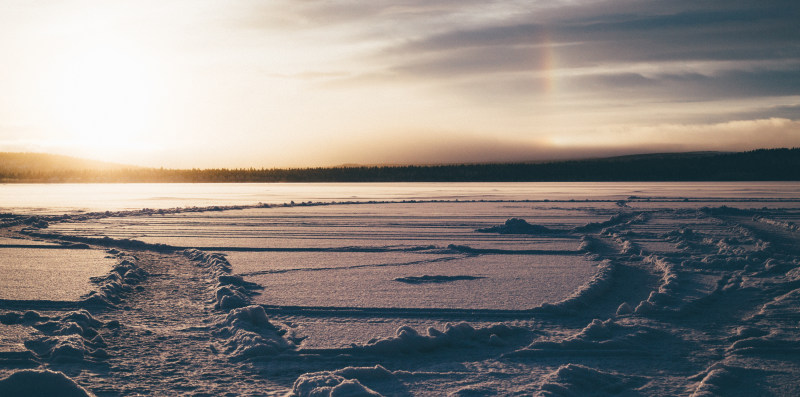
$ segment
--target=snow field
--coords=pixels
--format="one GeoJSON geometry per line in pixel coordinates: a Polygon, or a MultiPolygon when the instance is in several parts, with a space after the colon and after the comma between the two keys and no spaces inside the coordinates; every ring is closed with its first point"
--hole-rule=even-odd
{"type": "MultiPolygon", "coordinates": [[[[381,205],[363,205],[366,210],[334,207],[281,208],[292,236],[278,245],[236,246],[245,250],[187,250],[175,253],[141,251],[117,256],[118,265],[105,279],[143,288],[123,289],[112,306],[87,306],[97,323],[77,322],[83,311],[45,316],[47,320],[24,320],[24,311],[0,311],[8,326],[32,328],[43,335],[26,340],[35,363],[56,369],[77,366],[89,370],[69,375],[90,392],[123,395],[176,392],[252,395],[662,395],[796,395],[800,389],[800,338],[797,333],[800,298],[800,237],[791,225],[800,211],[751,199],[744,210],[689,201],[638,207],[633,203],[554,207],[550,218],[540,204],[529,216],[515,207],[529,204],[509,203],[505,213],[500,203],[468,203],[472,206],[486,205],[485,216],[459,212],[463,203],[417,203],[381,212],[381,205]],[[554,231],[544,236],[540,227],[528,228],[521,234],[500,234],[514,217],[554,231]],[[149,275],[127,279],[125,258],[149,275]],[[92,332],[102,337],[108,358],[97,357],[92,332]],[[105,374],[92,369],[103,363],[129,372],[105,374]],[[574,241],[574,248],[557,252],[546,245],[574,241]],[[158,370],[173,386],[157,384],[150,370],[158,370]],[[147,366],[129,353],[153,361],[147,366]],[[351,239],[335,240],[337,231],[351,239]],[[159,346],[160,353],[150,352],[150,345],[159,346]],[[579,211],[578,219],[562,219],[579,211]],[[498,227],[487,234],[477,230],[498,227]]],[[[236,239],[223,233],[251,233],[254,240],[279,231],[261,227],[274,222],[267,209],[237,210],[236,220],[222,212],[181,215],[189,229],[171,226],[156,233],[220,236],[216,249],[236,239]],[[245,226],[241,212],[254,217],[245,226]]],[[[104,228],[115,233],[133,218],[106,218],[104,228]]],[[[159,235],[150,234],[153,243],[164,243],[159,235]]],[[[136,233],[148,234],[144,223],[136,233]]],[[[62,230],[80,236],[77,228],[62,230]]]]}

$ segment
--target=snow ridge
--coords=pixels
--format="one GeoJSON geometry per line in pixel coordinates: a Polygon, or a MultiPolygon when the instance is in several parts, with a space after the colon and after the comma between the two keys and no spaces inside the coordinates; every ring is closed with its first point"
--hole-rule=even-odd
{"type": "Polygon", "coordinates": [[[94,280],[100,285],[99,290],[90,292],[82,301],[82,304],[89,306],[101,306],[112,307],[120,302],[123,294],[133,291],[134,287],[149,276],[147,272],[138,266],[138,260],[135,256],[125,254],[114,250],[108,252],[118,254],[119,261],[108,275],[94,280]]]}
{"type": "Polygon", "coordinates": [[[594,276],[568,297],[559,302],[553,303],[546,303],[531,311],[560,314],[574,314],[580,309],[589,306],[591,302],[595,300],[608,291],[613,285],[616,266],[614,262],[610,260],[604,260],[598,265],[598,269],[594,276]]]}
{"type": "Polygon", "coordinates": [[[397,329],[395,336],[371,340],[365,344],[352,344],[351,350],[370,354],[391,355],[427,352],[443,348],[458,347],[493,346],[505,346],[507,343],[505,339],[522,334],[530,333],[532,331],[522,327],[511,326],[501,323],[494,324],[490,326],[479,328],[475,328],[465,322],[455,324],[446,324],[444,332],[429,326],[426,335],[422,335],[414,328],[407,326],[402,326],[397,329]]]}
{"type": "Polygon", "coordinates": [[[561,366],[547,377],[541,386],[541,390],[538,396],[543,397],[575,396],[588,395],[618,395],[645,382],[643,378],[635,376],[629,376],[603,371],[582,365],[569,363],[561,366]]]}
{"type": "Polygon", "coordinates": [[[653,354],[653,347],[670,335],[663,331],[640,325],[627,325],[619,324],[611,319],[603,321],[595,319],[577,334],[559,341],[535,341],[527,347],[505,354],[504,357],[536,357],[559,356],[646,356],[653,354]]]}
{"type": "Polygon", "coordinates": [[[214,289],[214,308],[224,311],[246,306],[250,304],[250,296],[253,290],[261,288],[259,285],[244,280],[241,276],[235,275],[231,275],[232,267],[223,254],[214,253],[208,253],[195,249],[188,249],[183,251],[183,254],[191,260],[196,262],[197,266],[204,268],[208,273],[210,277],[216,281],[216,285],[214,289]]]}

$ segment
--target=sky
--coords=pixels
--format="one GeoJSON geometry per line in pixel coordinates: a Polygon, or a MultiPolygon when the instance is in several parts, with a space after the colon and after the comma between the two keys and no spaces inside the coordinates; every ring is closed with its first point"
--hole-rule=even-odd
{"type": "Polygon", "coordinates": [[[638,153],[706,150],[733,151],[778,147],[800,147],[800,3],[795,0],[746,1],[648,0],[403,1],[229,0],[92,1],[86,0],[0,0],[0,151],[55,153],[135,165],[175,168],[243,167],[310,167],[349,164],[427,164],[532,161],[638,153]]]}

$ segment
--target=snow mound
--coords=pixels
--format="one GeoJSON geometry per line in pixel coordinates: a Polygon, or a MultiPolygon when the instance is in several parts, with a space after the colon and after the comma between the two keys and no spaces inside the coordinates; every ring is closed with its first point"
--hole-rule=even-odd
{"type": "Polygon", "coordinates": [[[294,382],[291,393],[287,396],[306,397],[378,397],[382,395],[363,385],[356,379],[347,379],[341,376],[328,372],[303,374],[294,382]]]}
{"type": "Polygon", "coordinates": [[[557,233],[558,231],[539,225],[532,225],[523,219],[517,218],[511,218],[505,221],[504,225],[478,229],[475,231],[483,233],[514,234],[546,234],[557,233]]]}
{"type": "Polygon", "coordinates": [[[294,382],[292,390],[287,396],[380,396],[382,395],[364,384],[370,384],[376,382],[398,382],[396,375],[379,364],[373,367],[347,367],[333,371],[325,371],[303,374],[294,382]]]}
{"type": "MultiPolygon", "coordinates": [[[[97,330],[105,324],[93,318],[89,312],[82,310],[67,313],[61,317],[51,318],[39,316],[30,325],[46,335],[32,340],[25,341],[24,346],[31,351],[41,360],[52,362],[81,362],[88,359],[93,361],[102,360],[109,357],[108,353],[105,351],[106,343],[97,330]]],[[[26,314],[30,319],[36,316],[26,314]]]]}
{"type": "Polygon", "coordinates": [[[286,331],[272,324],[269,320],[262,306],[254,305],[232,309],[223,321],[218,324],[214,335],[223,339],[224,350],[235,362],[260,357],[272,357],[284,352],[296,350],[294,343],[285,338],[286,331]]]}
{"type": "Polygon", "coordinates": [[[408,354],[420,352],[427,352],[443,348],[454,347],[497,346],[507,345],[505,339],[530,331],[521,327],[514,327],[499,323],[486,327],[476,329],[467,323],[462,322],[457,324],[447,324],[444,331],[440,331],[432,327],[427,328],[427,335],[422,335],[412,327],[402,326],[397,329],[396,336],[371,340],[366,344],[361,345],[353,344],[351,348],[357,351],[373,354],[408,354]]]}
{"type": "Polygon", "coordinates": [[[612,287],[616,266],[613,261],[605,260],[598,265],[598,270],[593,277],[572,294],[560,302],[552,303],[546,303],[535,309],[533,311],[561,314],[574,314],[577,310],[587,307],[612,287]]]}
{"type": "Polygon", "coordinates": [[[593,396],[616,395],[642,383],[644,378],[623,375],[607,372],[576,364],[567,364],[560,367],[548,376],[542,385],[539,395],[543,397],[593,396]]]}
{"type": "Polygon", "coordinates": [[[395,281],[411,284],[442,283],[463,280],[472,280],[484,278],[480,276],[458,275],[451,276],[443,275],[425,275],[421,276],[415,276],[401,277],[393,279],[395,281]]]}
{"type": "Polygon", "coordinates": [[[143,280],[148,277],[148,273],[139,267],[137,261],[136,257],[132,256],[121,255],[119,263],[114,267],[108,275],[94,280],[100,285],[99,290],[90,292],[82,301],[83,305],[96,306],[103,306],[112,307],[120,302],[123,294],[133,290],[133,286],[138,284],[143,280]]]}
{"type": "Polygon", "coordinates": [[[65,397],[92,397],[94,395],[76,383],[71,379],[61,372],[57,372],[48,370],[20,370],[0,380],[0,395],[5,396],[48,397],[54,396],[65,397]]]}
{"type": "Polygon", "coordinates": [[[675,243],[677,248],[683,251],[687,251],[696,247],[698,242],[703,240],[706,236],[688,227],[682,227],[665,233],[663,233],[660,237],[669,242],[675,243]]]}
{"type": "Polygon", "coordinates": [[[257,284],[245,281],[241,276],[235,275],[231,275],[232,267],[224,255],[217,253],[208,253],[195,249],[188,249],[183,252],[186,257],[195,262],[209,273],[209,277],[215,280],[217,283],[214,290],[214,308],[224,311],[247,306],[251,303],[250,298],[253,290],[262,288],[257,284]]]}
{"type": "Polygon", "coordinates": [[[641,326],[630,326],[618,324],[611,319],[604,321],[596,319],[578,333],[562,341],[537,341],[525,348],[506,354],[507,357],[573,356],[627,356],[650,355],[658,343],[666,343],[669,334],[652,328],[641,326]]]}

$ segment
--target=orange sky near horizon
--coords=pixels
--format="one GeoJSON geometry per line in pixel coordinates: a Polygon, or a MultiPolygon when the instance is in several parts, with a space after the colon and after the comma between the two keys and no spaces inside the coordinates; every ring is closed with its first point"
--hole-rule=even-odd
{"type": "Polygon", "coordinates": [[[540,160],[665,151],[728,150],[800,146],[800,6],[791,1],[634,1],[630,0],[546,1],[280,1],[51,1],[29,2],[7,1],[0,16],[0,142],[0,151],[49,152],[136,165],[177,168],[240,167],[299,167],[347,164],[420,164],[540,160]]]}

